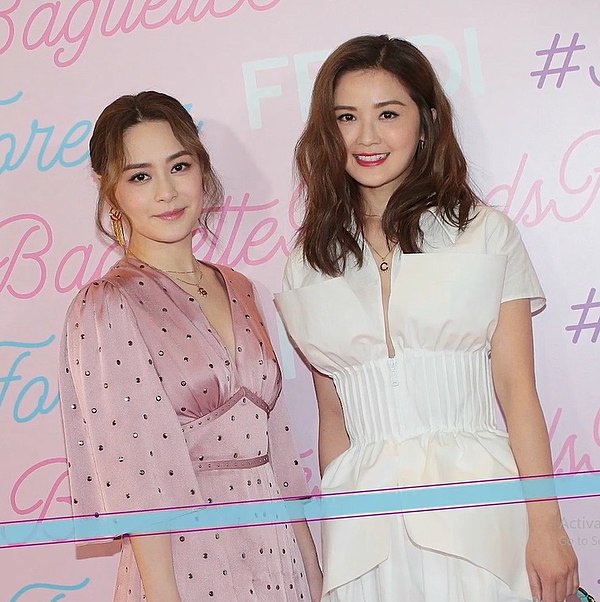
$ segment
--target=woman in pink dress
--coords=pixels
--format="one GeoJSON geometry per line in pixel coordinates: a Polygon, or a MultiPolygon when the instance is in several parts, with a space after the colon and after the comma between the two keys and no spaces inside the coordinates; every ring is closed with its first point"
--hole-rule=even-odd
{"type": "MultiPolygon", "coordinates": [[[[97,224],[109,213],[114,237],[124,248],[124,256],[103,277],[81,290],[69,307],[62,343],[60,377],[61,401],[74,515],[78,516],[306,495],[306,485],[284,408],[278,400],[282,376],[258,308],[252,283],[230,268],[200,262],[192,255],[192,234],[201,217],[218,204],[223,193],[191,117],[177,100],[157,92],[143,92],[135,96],[123,96],[108,106],[98,118],[90,144],[91,163],[99,185],[97,224]]],[[[320,576],[314,545],[305,522],[229,529],[156,534],[142,537],[124,535],[114,600],[122,601],[177,602],[218,601],[280,601],[319,600],[320,576]]]]}

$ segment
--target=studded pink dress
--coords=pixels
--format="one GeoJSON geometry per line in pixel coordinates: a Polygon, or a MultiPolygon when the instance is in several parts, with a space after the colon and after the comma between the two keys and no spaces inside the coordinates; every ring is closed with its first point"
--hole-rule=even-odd
{"type": "MultiPolygon", "coordinates": [[[[306,486],[283,404],[277,401],[281,387],[281,374],[248,279],[229,268],[215,265],[225,281],[230,301],[236,349],[232,358],[194,299],[160,272],[136,260],[124,259],[79,293],[68,310],[61,347],[60,392],[74,516],[305,495],[306,486]]],[[[291,525],[285,524],[171,534],[173,561],[182,602],[213,601],[287,601],[310,600],[303,564],[291,525]]],[[[143,588],[128,536],[124,535],[114,600],[132,602],[144,599],[143,588]]]]}

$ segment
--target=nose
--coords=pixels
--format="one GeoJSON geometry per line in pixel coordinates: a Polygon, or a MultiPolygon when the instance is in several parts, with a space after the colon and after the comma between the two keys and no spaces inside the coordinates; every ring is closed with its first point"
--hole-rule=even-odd
{"type": "Polygon", "coordinates": [[[380,136],[378,131],[377,122],[369,119],[364,119],[359,122],[357,137],[357,143],[366,146],[378,143],[380,142],[380,136]]]}
{"type": "Polygon", "coordinates": [[[169,202],[177,197],[177,190],[173,178],[166,174],[161,177],[157,177],[155,180],[156,184],[155,199],[160,202],[169,202]]]}

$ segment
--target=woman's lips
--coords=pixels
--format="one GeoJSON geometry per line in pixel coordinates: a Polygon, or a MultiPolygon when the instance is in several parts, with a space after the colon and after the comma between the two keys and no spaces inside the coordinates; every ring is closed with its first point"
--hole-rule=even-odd
{"type": "Polygon", "coordinates": [[[183,213],[185,209],[186,208],[180,208],[182,209],[178,209],[163,213],[156,216],[158,218],[168,221],[173,221],[179,218],[183,213]]]}
{"type": "Polygon", "coordinates": [[[379,153],[377,154],[355,154],[353,155],[355,159],[359,166],[364,167],[373,167],[378,166],[385,162],[390,153],[379,153]]]}

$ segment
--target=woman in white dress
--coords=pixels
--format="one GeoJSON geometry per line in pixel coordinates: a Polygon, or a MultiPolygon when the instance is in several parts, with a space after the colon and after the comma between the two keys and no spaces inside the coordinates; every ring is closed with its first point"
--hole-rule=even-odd
{"type": "MultiPolygon", "coordinates": [[[[320,415],[319,438],[323,493],[342,492],[548,474],[552,472],[549,441],[534,382],[531,313],[544,307],[544,295],[517,229],[505,215],[480,203],[468,184],[466,163],[453,132],[450,105],[427,58],[408,42],[384,36],[360,36],[341,45],[324,63],[315,81],[309,118],[296,149],[296,162],[305,195],[306,212],[277,303],[291,338],[312,365],[320,415]],[[508,434],[496,426],[494,389],[506,421],[508,434]]],[[[422,601],[431,602],[519,602],[532,599],[561,602],[578,587],[577,560],[563,529],[557,502],[547,501],[323,521],[324,600],[332,602],[422,601]]]]}

